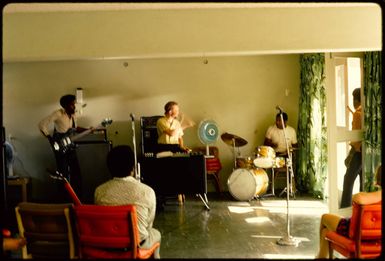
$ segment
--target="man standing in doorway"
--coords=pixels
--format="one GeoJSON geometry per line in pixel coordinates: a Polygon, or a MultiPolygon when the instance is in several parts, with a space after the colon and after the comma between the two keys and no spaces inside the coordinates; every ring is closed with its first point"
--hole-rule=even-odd
{"type": "MultiPolygon", "coordinates": [[[[341,201],[341,208],[351,207],[352,202],[352,198],[354,182],[358,175],[360,176],[360,190],[363,190],[362,164],[361,145],[361,140],[356,142],[350,142],[351,149],[347,158],[345,162],[347,169],[344,178],[343,189],[341,201]]],[[[362,114],[361,101],[361,95],[360,88],[355,88],[352,93],[353,97],[353,105],[355,110],[353,113],[352,130],[358,130],[362,128],[361,121],[362,114]]]]}

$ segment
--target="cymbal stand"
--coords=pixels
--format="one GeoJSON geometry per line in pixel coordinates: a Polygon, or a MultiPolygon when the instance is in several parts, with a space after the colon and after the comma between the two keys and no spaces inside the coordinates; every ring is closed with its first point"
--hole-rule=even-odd
{"type": "Polygon", "coordinates": [[[233,149],[234,159],[234,168],[232,169],[236,169],[236,160],[235,145],[235,138],[232,138],[233,149]]]}
{"type": "MultiPolygon", "coordinates": [[[[287,190],[287,195],[286,199],[287,205],[287,232],[285,236],[281,238],[277,241],[277,244],[285,246],[293,246],[297,247],[300,242],[300,240],[291,236],[290,233],[290,229],[289,208],[289,200],[290,202],[289,196],[290,192],[289,194],[287,190]]],[[[292,162],[288,144],[286,137],[286,133],[285,131],[286,127],[284,123],[283,115],[282,110],[278,107],[279,108],[281,121],[283,128],[284,135],[286,146],[288,157],[289,157],[286,170],[287,178],[287,184],[286,188],[289,188],[289,168],[290,168],[291,175],[293,171],[292,168],[292,162]]]]}

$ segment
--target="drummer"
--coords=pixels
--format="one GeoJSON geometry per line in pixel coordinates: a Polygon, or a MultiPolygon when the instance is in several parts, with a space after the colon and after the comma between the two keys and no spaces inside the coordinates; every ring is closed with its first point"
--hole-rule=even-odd
{"type": "Polygon", "coordinates": [[[272,147],[276,151],[276,156],[287,157],[287,151],[285,139],[285,134],[288,142],[289,150],[291,150],[298,147],[297,140],[296,132],[294,128],[288,125],[287,126],[288,116],[286,112],[282,112],[283,122],[284,120],[284,126],[282,124],[280,113],[277,114],[275,120],[275,124],[270,126],[267,130],[265,136],[264,145],[272,147]],[[285,131],[284,129],[285,125],[285,131]]]}

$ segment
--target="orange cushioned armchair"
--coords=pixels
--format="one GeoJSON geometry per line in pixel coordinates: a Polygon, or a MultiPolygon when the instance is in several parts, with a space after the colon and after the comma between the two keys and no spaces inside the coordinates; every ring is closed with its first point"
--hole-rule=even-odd
{"type": "Polygon", "coordinates": [[[350,258],[374,258],[379,257],[381,253],[382,239],[381,228],[382,230],[382,206],[381,191],[369,193],[359,193],[354,195],[352,201],[352,214],[349,227],[349,234],[347,238],[333,231],[326,232],[326,238],[329,242],[329,252],[330,258],[333,258],[333,249],[344,256],[350,258]],[[369,199],[367,196],[370,194],[369,199]]]}

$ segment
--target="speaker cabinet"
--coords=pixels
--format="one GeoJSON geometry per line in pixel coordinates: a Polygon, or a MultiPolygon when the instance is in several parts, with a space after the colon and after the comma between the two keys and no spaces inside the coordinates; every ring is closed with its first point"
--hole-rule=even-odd
{"type": "Polygon", "coordinates": [[[152,156],[156,151],[157,141],[158,137],[156,124],[158,119],[162,117],[163,116],[151,116],[149,117],[141,117],[140,121],[141,125],[141,135],[142,135],[141,139],[142,147],[141,145],[142,155],[145,156],[152,156]]]}
{"type": "Polygon", "coordinates": [[[82,203],[93,204],[94,200],[94,192],[97,186],[111,179],[111,177],[107,167],[106,159],[108,154],[112,147],[111,142],[101,141],[97,141],[91,142],[85,142],[77,143],[76,151],[79,162],[81,174],[81,180],[82,194],[81,199],[82,203]]]}

